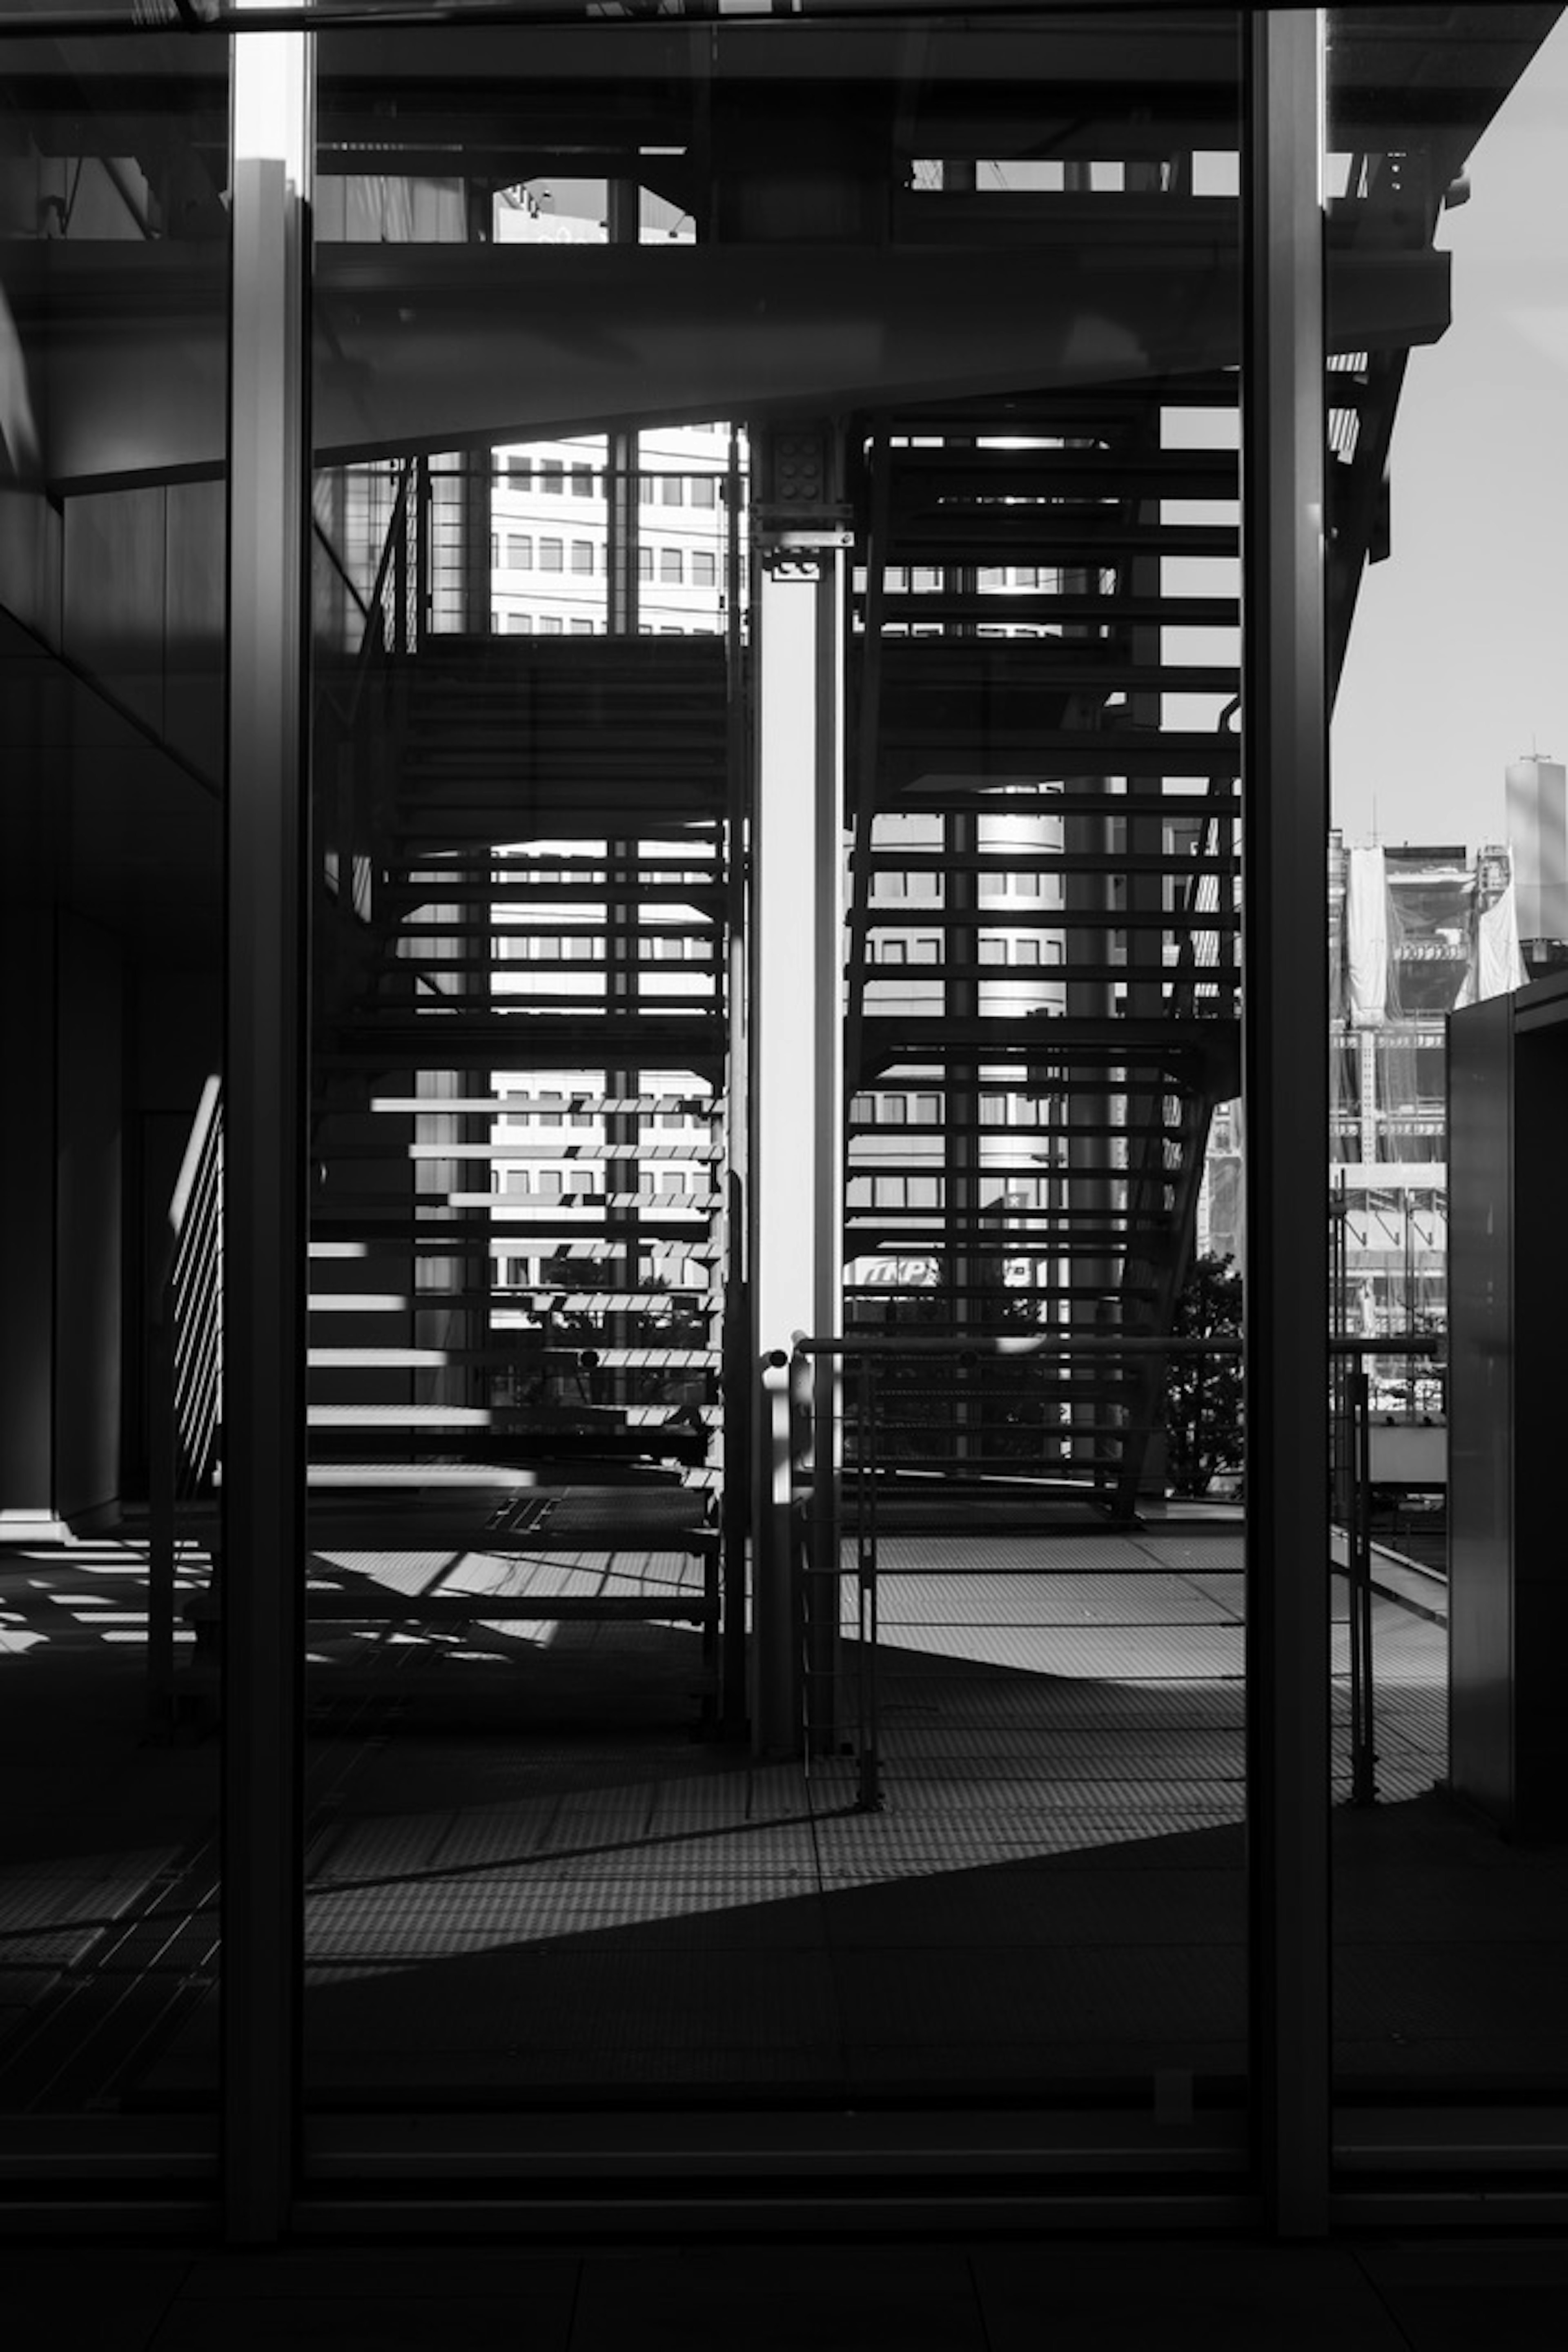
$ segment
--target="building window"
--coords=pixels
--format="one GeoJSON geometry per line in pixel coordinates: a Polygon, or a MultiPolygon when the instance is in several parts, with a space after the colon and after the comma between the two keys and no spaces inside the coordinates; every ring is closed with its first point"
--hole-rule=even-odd
{"type": "Polygon", "coordinates": [[[694,587],[716,586],[717,577],[716,557],[713,552],[699,549],[692,551],[691,581],[694,587]]]}
{"type": "Polygon", "coordinates": [[[595,495],[595,480],[593,469],[586,466],[573,466],[570,477],[572,494],[577,497],[591,497],[595,495]]]}
{"type": "Polygon", "coordinates": [[[594,624],[591,619],[574,617],[570,625],[572,635],[594,635],[594,624]]]}
{"type": "Polygon", "coordinates": [[[691,502],[697,507],[712,509],[717,504],[717,485],[715,478],[709,476],[697,476],[691,483],[691,502]]]}
{"type": "Polygon", "coordinates": [[[531,634],[532,630],[532,618],[529,614],[513,612],[506,615],[505,633],[517,635],[531,634]]]}
{"type": "Polygon", "coordinates": [[[683,503],[683,480],[679,475],[666,475],[662,480],[662,503],[668,506],[678,506],[683,503]]]}
{"type": "Polygon", "coordinates": [[[508,533],[506,540],[506,561],[509,568],[529,570],[533,566],[533,541],[531,534],[508,533]]]}
{"type": "Polygon", "coordinates": [[[571,544],[571,570],[575,574],[591,576],[594,570],[594,547],[592,541],[574,540],[571,544]]]}
{"type": "Polygon", "coordinates": [[[562,616],[547,614],[542,617],[539,624],[542,633],[555,635],[563,634],[562,616]]]}
{"type": "Polygon", "coordinates": [[[651,581],[654,576],[654,559],[652,547],[639,546],[637,550],[637,575],[640,580],[651,581]]]}
{"type": "Polygon", "coordinates": [[[667,547],[658,550],[658,577],[662,583],[679,583],[683,577],[682,551],[678,548],[667,547]]]}
{"type": "Polygon", "coordinates": [[[656,484],[654,478],[645,475],[639,478],[638,486],[638,499],[640,504],[651,504],[655,502],[656,495],[656,484]]]}
{"type": "Polygon", "coordinates": [[[539,562],[541,570],[549,572],[559,572],[563,570],[564,542],[557,538],[542,538],[539,541],[539,562]]]}
{"type": "Polygon", "coordinates": [[[528,484],[531,481],[532,467],[531,457],[511,453],[506,459],[506,473],[510,481],[528,484]]]}
{"type": "Polygon", "coordinates": [[[546,494],[558,496],[563,494],[565,469],[563,461],[547,459],[541,462],[538,470],[540,490],[546,494]]]}

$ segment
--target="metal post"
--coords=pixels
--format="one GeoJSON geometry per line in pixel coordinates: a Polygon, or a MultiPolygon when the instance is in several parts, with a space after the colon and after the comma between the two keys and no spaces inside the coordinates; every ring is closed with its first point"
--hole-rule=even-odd
{"type": "Polygon", "coordinates": [[[1244,838],[1246,843],[1244,1078],[1249,1132],[1247,1174],[1247,1635],[1253,2088],[1262,2181],[1272,2228],[1283,2238],[1316,2237],[1327,2231],[1330,2148],[1329,1727],[1327,1116],[1327,789],[1323,540],[1323,278],[1321,18],[1310,11],[1259,10],[1244,15],[1243,231],[1244,838]]]}
{"type": "MultiPolygon", "coordinates": [[[[858,1760],[857,1809],[863,1811],[880,1811],[884,1802],[880,1776],[879,1689],[879,1536],[877,1505],[879,1465],[877,1456],[879,1388],[875,1359],[864,1352],[859,1359],[858,1377],[857,1580],[858,1619],[858,1760]]],[[[836,1575],[833,1596],[837,1609],[839,1591],[836,1575]]]]}
{"type": "Polygon", "coordinates": [[[177,1558],[176,1496],[178,1444],[175,1395],[175,1346],[166,1296],[156,1302],[149,1337],[148,1369],[149,1528],[147,1625],[147,1718],[150,1736],[160,1738],[171,1729],[173,1711],[174,1612],[177,1558]]]}
{"type": "MultiPolygon", "coordinates": [[[[847,534],[805,512],[784,528],[759,517],[759,561],[755,576],[757,736],[752,856],[749,1231],[754,1362],[800,1331],[831,1333],[839,1320],[842,1051],[842,545],[847,534]]],[[[792,1748],[799,1739],[799,1649],[794,1639],[776,1653],[794,1571],[786,1525],[775,1508],[769,1429],[757,1429],[753,1465],[754,1662],[752,1738],[761,1753],[792,1748]]],[[[815,1477],[834,1476],[837,1411],[827,1412],[815,1430],[815,1477]]]]}
{"type": "Polygon", "coordinates": [[[1370,1377],[1363,1363],[1357,1363],[1348,1378],[1349,1420],[1350,1508],[1347,1528],[1348,1633],[1352,1716],[1352,1804],[1361,1808],[1376,1802],[1372,1642],[1370,1377]]]}
{"type": "Polygon", "coordinates": [[[308,36],[271,32],[234,38],[231,162],[233,251],[228,468],[226,1150],[224,1449],[226,1555],[223,1625],[223,2111],[226,2221],[230,2240],[258,2244],[284,2228],[296,2166],[300,1928],[300,1597],[304,1559],[303,1500],[305,951],[305,707],[310,219],[313,55],[308,36]]]}
{"type": "Polygon", "coordinates": [[[748,1244],[744,1208],[749,1184],[749,1140],[747,1118],[749,880],[745,850],[750,828],[752,779],[742,621],[744,547],[742,528],[743,483],[739,427],[731,424],[726,481],[725,579],[726,736],[730,779],[726,821],[721,835],[725,885],[727,1052],[723,1078],[726,1183],[721,1333],[722,1486],[721,1499],[722,1622],[721,1643],[721,1724],[726,1735],[738,1734],[748,1715],[747,1555],[752,1510],[752,1362],[747,1299],[748,1244]]]}

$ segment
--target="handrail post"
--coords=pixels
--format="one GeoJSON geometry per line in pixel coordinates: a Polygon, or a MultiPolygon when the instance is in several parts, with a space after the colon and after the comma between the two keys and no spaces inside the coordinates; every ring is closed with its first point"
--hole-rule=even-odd
{"type": "Polygon", "coordinates": [[[801,1386],[809,1412],[811,1496],[810,1532],[806,1570],[805,1670],[810,1698],[807,1754],[830,1752],[839,1729],[839,1626],[840,1517],[838,1485],[841,1456],[839,1417],[840,1378],[837,1358],[820,1353],[808,1360],[797,1354],[794,1361],[802,1368],[801,1386]]]}
{"type": "Polygon", "coordinates": [[[879,1753],[878,1573],[879,1559],[877,1428],[878,1386],[875,1359],[862,1352],[858,1369],[857,1581],[858,1620],[858,1759],[857,1811],[879,1811],[883,1806],[879,1753]]]}
{"type": "Polygon", "coordinates": [[[1358,1361],[1349,1376],[1349,1434],[1348,1596],[1352,1727],[1352,1805],[1363,1808],[1376,1802],[1373,1674],[1370,1404],[1371,1381],[1363,1361],[1358,1361]]]}
{"type": "Polygon", "coordinates": [[[761,1504],[756,1521],[752,1607],[753,1639],[752,1714],[753,1752],[763,1756],[790,1753],[799,1740],[799,1609],[795,1570],[793,1444],[790,1360],[781,1349],[765,1355],[761,1370],[763,1459],[756,1465],[761,1504]]]}
{"type": "Polygon", "coordinates": [[[155,1308],[150,1338],[149,1431],[149,1537],[146,1653],[148,1727],[155,1737],[168,1729],[173,1713],[174,1612],[176,1559],[175,1504],[177,1441],[174,1337],[168,1319],[168,1301],[164,1296],[155,1308]]]}

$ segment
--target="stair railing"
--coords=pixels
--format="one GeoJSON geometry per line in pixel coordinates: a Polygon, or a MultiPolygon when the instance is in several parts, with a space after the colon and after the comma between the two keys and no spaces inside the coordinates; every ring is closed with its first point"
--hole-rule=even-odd
{"type": "MultiPolygon", "coordinates": [[[[778,1559],[799,1558],[799,1572],[787,1578],[795,1594],[794,1660],[758,1656],[758,1681],[786,1672],[797,1693],[800,1743],[809,1769],[814,1757],[855,1756],[857,1811],[881,1811],[887,1801],[879,1733],[879,1595],[883,1492],[889,1475],[912,1466],[900,1451],[899,1394],[885,1377],[904,1358],[929,1366],[946,1389],[991,1363],[1110,1361],[1176,1355],[1241,1356],[1241,1338],[1058,1333],[961,1339],[870,1331],[816,1338],[796,1333],[792,1357],[774,1350],[763,1362],[771,1413],[789,1415],[778,1427],[774,1452],[781,1470],[788,1463],[791,1537],[778,1559]],[[819,1373],[835,1363],[842,1367],[842,1452],[838,1466],[832,1460],[834,1432],[824,1424],[823,1397],[834,1392],[819,1373]],[[842,1668],[843,1585],[852,1577],[857,1647],[852,1691],[842,1668]],[[788,1383],[781,1389],[777,1371],[788,1362],[788,1383]]],[[[778,1635],[759,1612],[755,1631],[759,1644],[778,1635]]],[[[940,1572],[952,1572],[952,1546],[946,1546],[940,1572]]]]}
{"type": "MultiPolygon", "coordinates": [[[[1199,1084],[1178,1085],[1168,1074],[1163,1087],[1150,1097],[1149,1123],[1130,1142],[1128,1254],[1124,1267],[1124,1290],[1139,1280],[1152,1283],[1154,1294],[1144,1313],[1144,1328],[1168,1332],[1191,1258],[1213,1104],[1199,1084]]],[[[1169,974],[1171,1019],[1191,1019],[1200,1014],[1200,989],[1213,999],[1206,1010],[1217,1015],[1234,1008],[1235,966],[1225,959],[1218,919],[1234,898],[1235,829],[1240,813],[1231,797],[1228,772],[1210,776],[1203,823],[1195,845],[1197,870],[1185,883],[1183,903],[1171,911],[1177,952],[1169,974]],[[1210,870],[1221,860],[1230,860],[1230,874],[1210,870]]],[[[1164,1360],[1152,1357],[1142,1366],[1129,1406],[1114,1509],[1120,1518],[1132,1516],[1164,1383],[1164,1360]]],[[[1237,697],[1220,713],[1220,726],[1234,725],[1241,706],[1237,697]]]]}
{"type": "Polygon", "coordinates": [[[152,1304],[150,1330],[148,1683],[149,1715],[155,1724],[166,1722],[173,1711],[177,1571],[190,1505],[213,1492],[219,1435],[223,1347],[223,1119],[220,1079],[211,1075],[204,1085],[169,1208],[166,1245],[152,1304]]]}
{"type": "Polygon", "coordinates": [[[1350,1788],[1344,1802],[1353,1808],[1368,1808],[1378,1802],[1373,1654],[1373,1575],[1371,1360],[1383,1357],[1444,1361],[1447,1352],[1447,1339],[1387,1335],[1371,1338],[1335,1334],[1330,1339],[1331,1397],[1331,1507],[1343,1537],[1347,1583],[1347,1661],[1350,1703],[1350,1788]]]}
{"type": "Polygon", "coordinates": [[[362,725],[362,711],[377,678],[384,675],[390,656],[416,651],[421,636],[428,568],[427,472],[424,460],[410,457],[402,466],[376,572],[367,599],[360,600],[364,623],[343,698],[332,705],[336,726],[317,752],[324,786],[318,794],[321,869],[329,890],[346,912],[367,921],[373,910],[376,845],[379,836],[381,768],[386,729],[362,725]]]}

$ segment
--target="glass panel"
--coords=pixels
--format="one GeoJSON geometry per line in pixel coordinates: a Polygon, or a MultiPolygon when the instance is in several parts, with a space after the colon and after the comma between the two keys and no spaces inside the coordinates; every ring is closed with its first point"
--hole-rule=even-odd
{"type": "Polygon", "coordinates": [[[153,2149],[166,2182],[212,2171],[216,2082],[216,1474],[220,1271],[226,373],[227,326],[226,45],[173,37],[7,42],[0,267],[0,634],[5,652],[4,1052],[7,1110],[0,1237],[6,1305],[0,1371],[0,1663],[6,1738],[0,1774],[0,2115],[5,2147],[27,2135],[35,2180],[61,2162],[79,2179],[153,2149]]]}
{"type": "Polygon", "coordinates": [[[320,495],[360,554],[353,599],[319,599],[310,1636],[311,1752],[337,1793],[308,1886],[307,2080],[320,2118],[369,2104],[1015,2101],[1127,2108],[1141,2167],[1240,2171],[1245,2144],[1241,1527],[1206,1488],[1236,1465],[1234,1280],[1226,1262],[1186,1282],[1220,1230],[1201,1190],[1210,1113],[1236,1092],[1237,74],[1234,19],[820,24],[705,20],[700,67],[677,27],[592,26],[322,37],[316,420],[320,495]],[[791,637],[780,596],[801,577],[826,583],[806,679],[763,724],[837,747],[854,829],[845,942],[850,1092],[845,1318],[952,1344],[889,1375],[874,1428],[890,1510],[880,1644],[830,1624],[831,1732],[810,1712],[797,1754],[754,1757],[747,1741],[746,1486],[736,1470],[755,1370],[732,1271],[747,1210],[747,1108],[777,1077],[736,1018],[747,967],[737,866],[761,665],[791,637]],[[870,1688],[881,1692],[883,1811],[855,1805],[870,1688]],[[1168,1499],[1168,1426],[1196,1431],[1185,1493],[1168,1499]],[[1028,1342],[968,1383],[964,1355],[1028,1342]]]}
{"type": "MultiPolygon", "coordinates": [[[[1568,955],[1562,748],[1568,737],[1561,659],[1568,596],[1554,554],[1568,512],[1561,425],[1565,383],[1558,298],[1568,243],[1557,191],[1568,110],[1568,40],[1550,7],[1479,12],[1452,30],[1416,8],[1332,19],[1328,148],[1331,247],[1344,301],[1329,377],[1332,612],[1344,670],[1333,722],[1332,1035],[1339,1387],[1335,1610],[1335,2016],[1342,2162],[1358,2175],[1500,2145],[1466,2105],[1568,2099],[1568,2052],[1559,1995],[1568,1955],[1568,1891],[1551,1845],[1568,1832],[1568,1779],[1554,1677],[1564,1621],[1556,1534],[1554,1364],[1563,1305],[1556,1199],[1564,1093],[1557,1032],[1526,1033],[1523,1009],[1568,955]],[[1348,314],[1375,270],[1384,332],[1350,332],[1348,314]]],[[[1541,2114],[1504,2134],[1510,2165],[1548,2124],[1541,2114]]]]}

